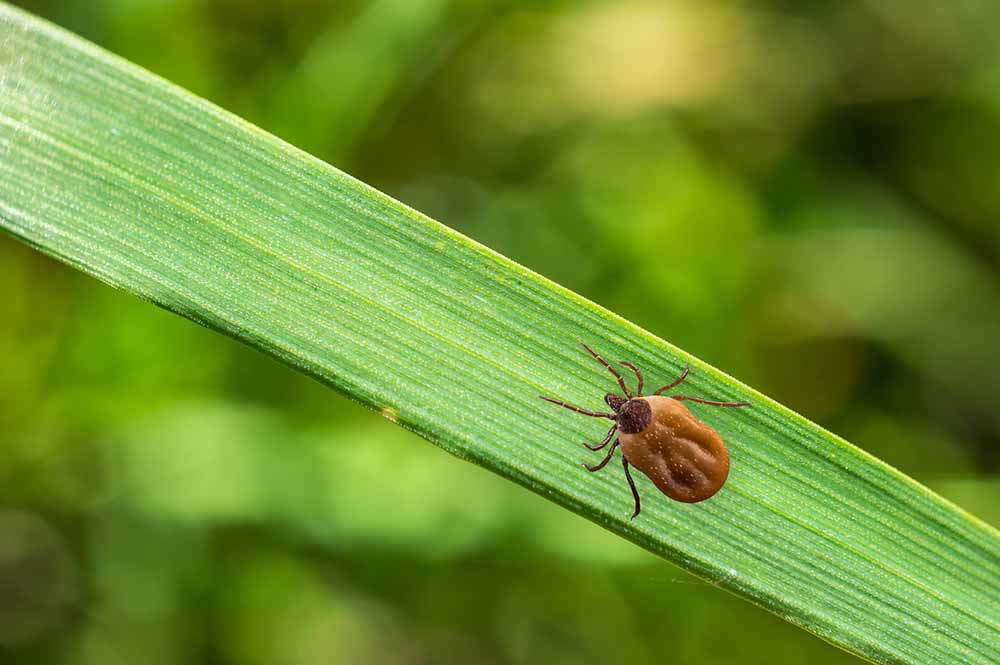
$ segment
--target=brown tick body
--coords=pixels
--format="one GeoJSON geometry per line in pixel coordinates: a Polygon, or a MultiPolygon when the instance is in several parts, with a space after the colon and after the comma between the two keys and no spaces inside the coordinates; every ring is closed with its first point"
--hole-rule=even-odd
{"type": "Polygon", "coordinates": [[[716,431],[698,419],[680,402],[689,401],[724,407],[749,406],[747,402],[721,402],[686,396],[660,396],[684,381],[688,374],[688,368],[672,383],[657,390],[650,396],[642,396],[643,376],[633,363],[621,362],[635,372],[638,382],[635,396],[627,387],[622,376],[606,361],[589,347],[581,342],[585,349],[615,376],[626,397],[609,392],[604,400],[614,413],[592,412],[550,397],[541,398],[587,416],[612,419],[615,423],[601,443],[595,445],[583,444],[590,450],[601,450],[614,440],[605,458],[595,466],[583,465],[590,471],[598,471],[609,463],[617,447],[621,446],[623,467],[636,504],[632,519],[640,513],[640,499],[629,470],[630,465],[640,469],[666,496],[678,501],[692,503],[710,498],[724,485],[729,473],[729,456],[726,446],[716,431]]]}

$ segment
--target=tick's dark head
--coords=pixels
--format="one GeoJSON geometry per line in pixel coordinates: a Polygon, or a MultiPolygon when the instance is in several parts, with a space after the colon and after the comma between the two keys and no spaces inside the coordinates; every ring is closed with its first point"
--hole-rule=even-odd
{"type": "Polygon", "coordinates": [[[652,419],[652,412],[650,404],[646,399],[640,398],[634,398],[626,401],[617,411],[617,416],[616,420],[620,431],[626,434],[634,434],[644,431],[650,423],[652,419]]]}
{"type": "Polygon", "coordinates": [[[607,405],[617,414],[627,401],[626,399],[614,393],[607,393],[604,399],[607,405]]]}

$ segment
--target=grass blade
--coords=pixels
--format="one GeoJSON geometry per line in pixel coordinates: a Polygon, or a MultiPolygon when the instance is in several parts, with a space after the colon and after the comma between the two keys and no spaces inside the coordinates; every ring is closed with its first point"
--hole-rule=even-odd
{"type": "Polygon", "coordinates": [[[1000,663],[1000,534],[890,467],[649,333],[475,243],[237,118],[63,31],[0,4],[0,226],[25,242],[110,284],[252,345],[377,410],[454,454],[489,468],[842,647],[878,663],[1000,663]],[[690,363],[686,393],[754,404],[745,410],[691,406],[729,442],[734,465],[727,488],[706,504],[683,505],[666,501],[644,477],[637,481],[645,499],[642,517],[630,522],[631,496],[616,464],[594,476],[583,470],[581,441],[601,438],[600,424],[538,401],[537,394],[553,394],[588,408],[601,408],[600,395],[614,387],[609,375],[575,344],[578,336],[614,360],[630,360],[646,370],[648,385],[667,383],[690,363]]]}

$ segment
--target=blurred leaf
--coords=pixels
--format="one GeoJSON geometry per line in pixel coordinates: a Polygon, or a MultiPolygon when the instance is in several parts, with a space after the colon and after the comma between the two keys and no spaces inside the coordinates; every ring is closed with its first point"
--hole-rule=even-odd
{"type": "Polygon", "coordinates": [[[994,477],[982,478],[966,477],[940,479],[932,483],[933,488],[949,499],[977,509],[978,513],[994,524],[1000,523],[1000,478],[994,477]]]}
{"type": "Polygon", "coordinates": [[[623,315],[638,323],[655,322],[694,341],[699,352],[714,358],[741,357],[729,328],[755,285],[753,270],[761,263],[753,254],[753,241],[760,219],[754,200],[741,183],[702,164],[695,150],[674,130],[660,121],[630,122],[627,131],[603,132],[573,147],[559,169],[569,173],[562,177],[575,186],[574,198],[582,202],[583,213],[593,220],[598,245],[607,251],[603,264],[618,262],[621,271],[613,277],[626,283],[656,285],[652,288],[624,288],[616,300],[623,315]],[[609,163],[617,166],[609,172],[609,163]]]}
{"type": "MultiPolygon", "coordinates": [[[[260,349],[340,390],[443,448],[495,471],[858,655],[880,662],[981,663],[1000,661],[1000,534],[905,476],[678,349],[209,104],[56,28],[5,6],[0,9],[0,220],[7,232],[87,273],[260,349]],[[597,424],[537,401],[540,392],[595,406],[610,383],[606,374],[572,342],[579,334],[615,359],[628,358],[647,368],[650,383],[666,383],[687,363],[693,366],[688,392],[723,399],[749,399],[754,408],[738,411],[698,409],[730,442],[734,465],[728,488],[707,504],[681,505],[665,500],[640,478],[646,506],[639,520],[629,521],[631,497],[619,473],[586,474],[578,441],[601,436],[597,424]]],[[[405,471],[388,458],[379,462],[386,484],[410,482],[405,471]]]]}
{"type": "Polygon", "coordinates": [[[420,73],[432,59],[427,51],[432,43],[444,44],[444,39],[428,39],[441,27],[449,4],[444,0],[413,2],[407,0],[376,0],[345,29],[337,24],[320,35],[279,93],[273,96],[274,109],[269,126],[298,145],[313,146],[335,161],[347,158],[364,129],[370,126],[372,117],[405,73],[420,73]]]}
{"type": "Polygon", "coordinates": [[[770,250],[782,270],[795,277],[789,281],[802,291],[806,302],[827,303],[867,336],[882,341],[891,351],[935,381],[932,386],[944,385],[964,403],[978,405],[999,424],[993,393],[995,378],[1000,371],[1000,348],[994,342],[1000,335],[1000,290],[988,269],[943,236],[876,194],[852,202],[809,209],[801,213],[802,230],[776,238],[770,250]],[[925,279],[928,272],[933,271],[933,279],[925,279]]]}

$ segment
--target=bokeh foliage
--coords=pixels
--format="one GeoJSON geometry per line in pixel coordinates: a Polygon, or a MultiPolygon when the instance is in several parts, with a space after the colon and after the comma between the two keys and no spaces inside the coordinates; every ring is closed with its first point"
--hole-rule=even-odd
{"type": "MultiPolygon", "coordinates": [[[[632,4],[384,2],[337,5],[300,0],[270,7],[195,1],[21,4],[228,108],[748,381],[997,524],[999,415],[991,389],[1000,377],[996,158],[1000,134],[996,56],[986,48],[998,11],[986,3],[813,3],[808,5],[632,4]]],[[[333,650],[348,662],[661,662],[667,655],[682,662],[841,662],[850,657],[475,468],[463,465],[330,395],[329,391],[225,339],[122,296],[3,238],[0,395],[3,571],[0,648],[23,662],[161,662],[310,663],[333,650]],[[387,458],[405,460],[407,484],[376,473],[387,458]],[[676,581],[671,604],[649,593],[666,579],[676,581]]]]}

